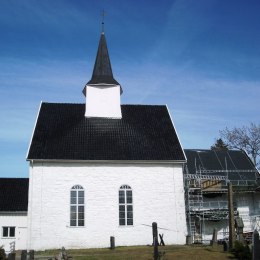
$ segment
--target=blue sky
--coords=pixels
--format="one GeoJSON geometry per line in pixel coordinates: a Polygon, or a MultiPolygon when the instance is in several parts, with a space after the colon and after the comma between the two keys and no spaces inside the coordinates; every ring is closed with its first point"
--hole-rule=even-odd
{"type": "Polygon", "coordinates": [[[122,98],[122,104],[167,104],[169,108],[182,144],[184,148],[209,148],[219,136],[219,130],[228,127],[247,125],[251,122],[259,123],[260,93],[260,1],[246,0],[175,0],[154,1],[134,0],[130,1],[114,0],[43,0],[0,0],[0,7],[0,148],[0,177],[28,177],[28,163],[25,159],[38,110],[41,101],[79,103],[85,102],[82,89],[91,76],[100,35],[101,11],[105,9],[105,30],[114,76],[121,84],[124,91],[122,98]]]}

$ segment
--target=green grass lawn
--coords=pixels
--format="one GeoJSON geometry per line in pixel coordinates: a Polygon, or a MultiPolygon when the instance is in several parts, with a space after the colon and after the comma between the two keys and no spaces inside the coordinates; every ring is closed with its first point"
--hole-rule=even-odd
{"type": "MultiPolygon", "coordinates": [[[[95,249],[67,250],[67,254],[77,260],[142,260],[153,260],[153,248],[148,246],[137,246],[133,247],[118,247],[114,250],[106,249],[95,249]]],[[[171,246],[159,247],[159,252],[165,252],[163,260],[181,259],[196,260],[217,260],[234,259],[233,255],[227,252],[223,252],[222,246],[210,247],[212,246],[197,246],[171,246]]],[[[36,258],[53,258],[59,254],[60,250],[50,250],[52,251],[36,252],[36,258]]]]}

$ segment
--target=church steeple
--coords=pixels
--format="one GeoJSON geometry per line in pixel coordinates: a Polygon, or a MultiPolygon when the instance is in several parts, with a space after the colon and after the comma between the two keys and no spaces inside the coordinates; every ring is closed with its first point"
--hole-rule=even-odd
{"type": "Polygon", "coordinates": [[[96,59],[95,63],[91,80],[87,83],[87,85],[94,84],[100,84],[104,83],[107,84],[120,85],[114,78],[113,76],[112,69],[109,56],[107,45],[104,32],[102,32],[101,35],[98,48],[96,59]]]}
{"type": "Polygon", "coordinates": [[[113,75],[106,41],[104,31],[102,25],[102,30],[99,43],[96,59],[91,79],[86,85],[83,92],[86,97],[86,108],[85,117],[94,117],[117,118],[121,118],[120,96],[122,93],[122,89],[119,83],[114,79],[113,75]]]}

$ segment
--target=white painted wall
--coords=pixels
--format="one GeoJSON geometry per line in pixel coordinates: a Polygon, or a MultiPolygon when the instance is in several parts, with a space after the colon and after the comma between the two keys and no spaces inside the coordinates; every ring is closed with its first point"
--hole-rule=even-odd
{"type": "Polygon", "coordinates": [[[183,181],[182,164],[130,164],[56,163],[34,163],[30,168],[30,176],[28,224],[28,249],[40,250],[54,248],[76,248],[109,247],[110,236],[115,236],[116,246],[129,245],[144,245],[152,243],[152,222],[157,221],[160,233],[164,233],[165,244],[184,244],[186,237],[186,226],[183,181]],[[85,190],[85,227],[69,227],[70,188],[76,184],[81,184],[85,190]],[[118,198],[119,187],[124,184],[130,185],[133,191],[134,226],[119,227],[118,198]]]}
{"type": "MultiPolygon", "coordinates": [[[[256,229],[260,232],[260,193],[234,193],[234,202],[236,203],[239,216],[243,219],[244,227],[243,232],[251,232],[256,229]]],[[[228,237],[229,226],[228,219],[227,220],[215,221],[205,221],[204,228],[204,232],[203,239],[210,241],[212,238],[213,231],[215,227],[218,232],[218,239],[223,239],[225,236],[228,237]]],[[[206,199],[206,201],[216,201],[220,200],[222,201],[228,197],[224,196],[222,197],[217,197],[214,199],[206,199]]]]}
{"type": "Polygon", "coordinates": [[[120,102],[120,86],[118,85],[110,86],[108,87],[107,85],[91,86],[87,85],[86,90],[86,109],[85,116],[88,117],[94,117],[117,118],[122,118],[120,102]]]}
{"type": "Polygon", "coordinates": [[[244,232],[250,232],[254,230],[256,228],[259,232],[260,230],[260,219],[259,217],[257,218],[256,216],[260,216],[260,194],[258,193],[245,193],[243,194],[235,194],[234,196],[234,200],[236,201],[239,214],[243,220],[244,224],[244,232]]]}
{"type": "Polygon", "coordinates": [[[27,247],[26,243],[27,239],[27,214],[13,213],[0,213],[0,225],[1,231],[0,242],[0,246],[4,246],[4,248],[8,253],[10,250],[10,243],[15,242],[15,249],[18,250],[26,249],[27,247]],[[13,238],[4,238],[2,232],[2,227],[15,227],[15,237],[13,238]]]}

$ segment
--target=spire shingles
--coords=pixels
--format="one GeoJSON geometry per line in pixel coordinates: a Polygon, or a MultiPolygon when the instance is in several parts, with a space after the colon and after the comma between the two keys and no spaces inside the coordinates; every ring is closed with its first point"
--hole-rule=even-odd
{"type": "Polygon", "coordinates": [[[107,84],[120,85],[113,77],[112,69],[111,65],[108,51],[105,36],[103,32],[102,32],[99,43],[98,50],[95,63],[91,80],[86,84],[99,84],[103,83],[107,84]]]}

